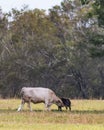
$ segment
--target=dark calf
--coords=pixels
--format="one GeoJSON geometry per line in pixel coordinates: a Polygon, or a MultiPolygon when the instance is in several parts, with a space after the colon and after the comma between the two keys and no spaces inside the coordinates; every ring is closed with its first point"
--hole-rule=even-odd
{"type": "MultiPolygon", "coordinates": [[[[71,102],[69,98],[59,98],[61,99],[63,103],[65,108],[66,108],[67,111],[68,107],[71,112],[71,102]]],[[[60,111],[62,111],[62,107],[59,106],[58,109],[60,111]]]]}

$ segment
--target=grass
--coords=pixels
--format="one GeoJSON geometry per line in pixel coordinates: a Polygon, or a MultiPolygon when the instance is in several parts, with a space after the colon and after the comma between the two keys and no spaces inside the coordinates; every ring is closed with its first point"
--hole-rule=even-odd
{"type": "Polygon", "coordinates": [[[0,102],[0,130],[104,130],[104,101],[102,100],[72,100],[72,111],[67,111],[66,112],[65,107],[62,112],[57,111],[57,106],[53,105],[52,105],[51,109],[52,109],[50,112],[44,111],[44,104],[31,104],[33,109],[33,112],[30,112],[27,107],[28,106],[25,106],[23,111],[21,112],[17,112],[17,109],[20,104],[21,101],[18,99],[7,99],[5,100],[1,99],[0,102]]]}

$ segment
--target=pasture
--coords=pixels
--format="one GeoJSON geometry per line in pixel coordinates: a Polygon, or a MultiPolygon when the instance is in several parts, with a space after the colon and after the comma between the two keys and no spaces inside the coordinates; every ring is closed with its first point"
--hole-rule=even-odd
{"type": "Polygon", "coordinates": [[[104,100],[71,100],[72,104],[72,111],[66,111],[64,107],[63,112],[57,111],[57,107],[56,105],[52,105],[51,107],[51,111],[50,112],[46,111],[44,111],[44,104],[32,104],[33,112],[30,112],[26,104],[22,112],[17,112],[17,109],[20,104],[21,100],[19,99],[0,99],[0,130],[104,130],[104,100]]]}

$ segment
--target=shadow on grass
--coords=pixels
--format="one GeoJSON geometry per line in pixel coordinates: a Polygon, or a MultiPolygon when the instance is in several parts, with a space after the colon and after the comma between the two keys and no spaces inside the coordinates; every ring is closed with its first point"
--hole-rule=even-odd
{"type": "MultiPolygon", "coordinates": [[[[62,113],[66,113],[71,114],[69,113],[74,114],[104,114],[104,110],[77,110],[67,111],[65,110],[59,111],[55,109],[50,110],[52,111],[47,111],[41,110],[37,109],[39,110],[34,110],[31,112],[37,112],[38,113],[45,112],[49,112],[62,113]]],[[[17,112],[17,109],[11,109],[7,108],[9,109],[0,109],[0,113],[9,113],[7,112],[12,113],[17,112]]],[[[27,110],[23,110],[18,113],[23,112],[30,112],[28,109],[27,110]]]]}
{"type": "Polygon", "coordinates": [[[59,112],[66,113],[79,114],[104,114],[104,110],[73,110],[71,111],[67,110],[69,111],[64,110],[60,111],[56,110],[51,110],[54,112],[59,112]]]}
{"type": "Polygon", "coordinates": [[[104,114],[104,110],[72,110],[71,113],[76,114],[104,114]]]}

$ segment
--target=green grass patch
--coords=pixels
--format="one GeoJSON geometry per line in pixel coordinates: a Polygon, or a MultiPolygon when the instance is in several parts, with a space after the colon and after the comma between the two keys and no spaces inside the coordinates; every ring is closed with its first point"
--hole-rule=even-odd
{"type": "Polygon", "coordinates": [[[27,105],[26,104],[22,112],[17,112],[17,109],[20,104],[21,101],[17,99],[10,99],[2,100],[1,98],[0,103],[0,130],[104,130],[104,101],[102,100],[72,100],[72,111],[67,111],[66,112],[65,107],[62,112],[58,111],[56,105],[52,105],[51,110],[50,112],[44,111],[44,104],[31,104],[32,106],[33,112],[30,112],[27,107],[27,105]]]}

